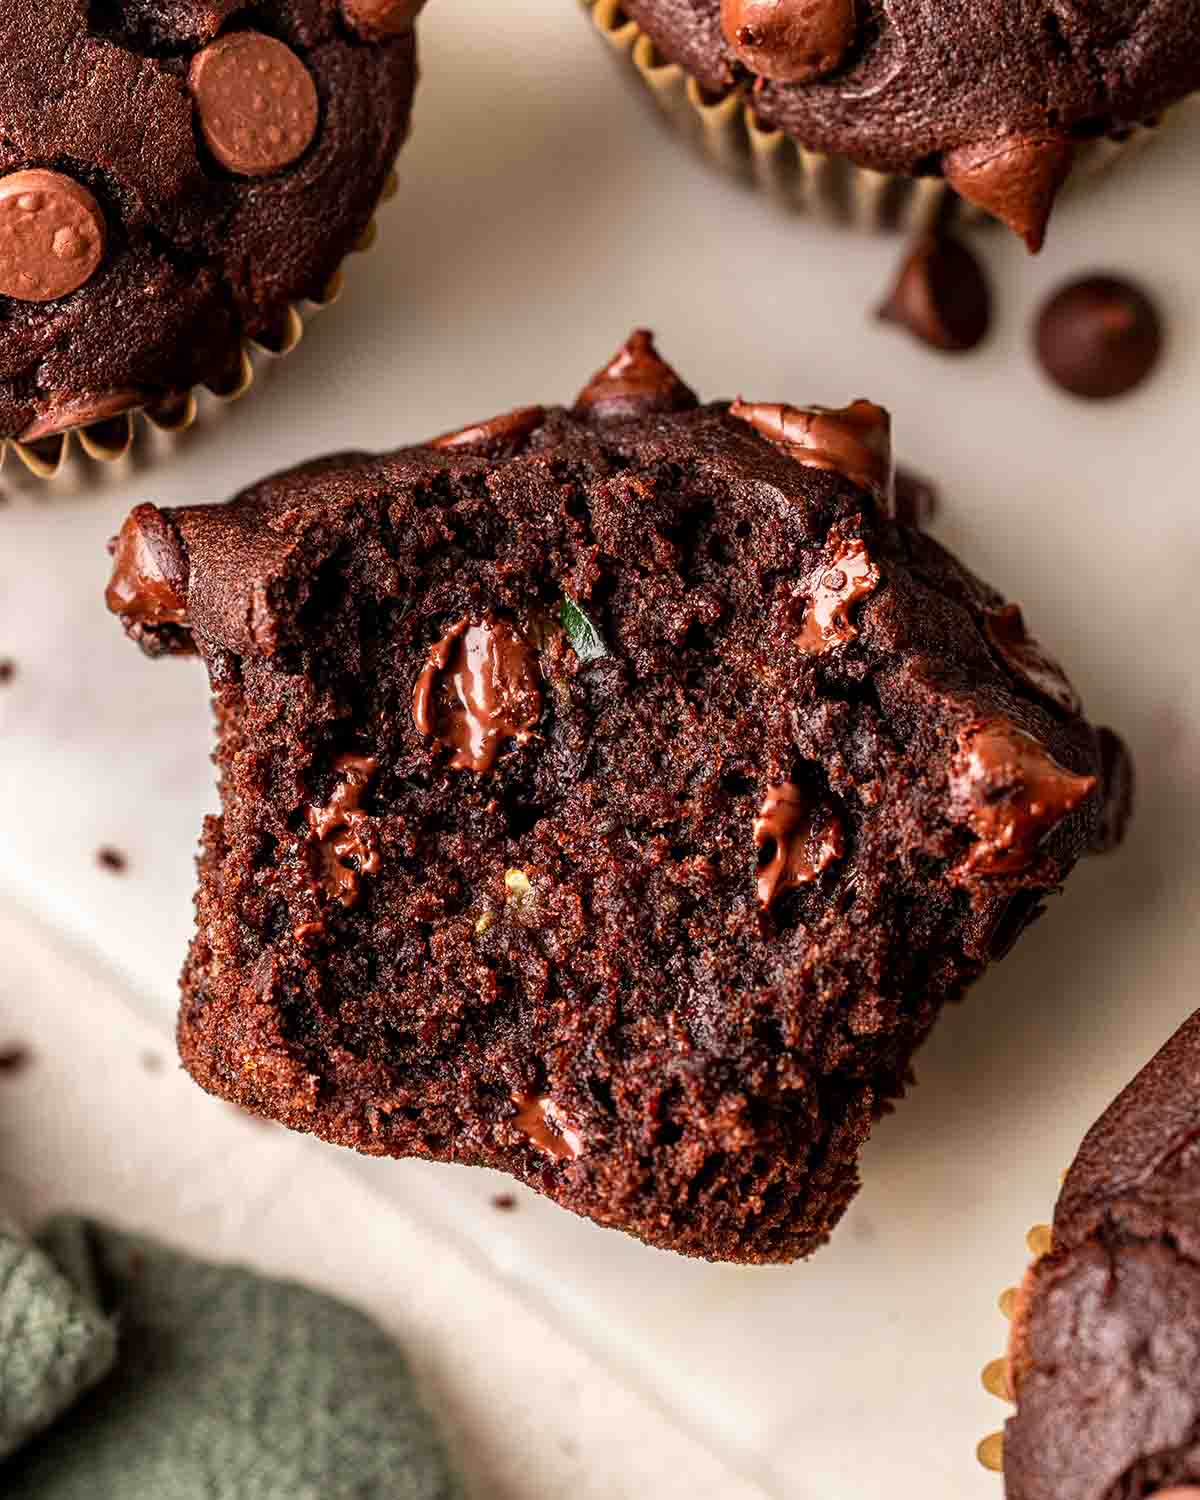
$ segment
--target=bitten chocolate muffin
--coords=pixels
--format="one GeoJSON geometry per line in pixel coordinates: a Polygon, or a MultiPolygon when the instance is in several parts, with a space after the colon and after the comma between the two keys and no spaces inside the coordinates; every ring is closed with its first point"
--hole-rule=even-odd
{"type": "Polygon", "coordinates": [[[206,1090],[363,1152],[498,1166],[581,1214],[680,1252],[740,1262],[788,1261],[821,1245],[857,1188],[857,1156],[874,1120],[906,1089],[911,1056],[942,1008],[1013,944],[1084,851],[1114,842],[1122,784],[1061,669],[1029,636],[1020,613],[924,535],[894,522],[888,415],[865,400],[840,411],[741,401],[703,406],[637,333],[568,409],[528,406],[389,456],[338,455],[264,481],[225,506],[135,510],[119,536],[108,603],[149,653],[198,650],[209,668],[218,720],[222,810],[205,828],[196,936],[184,974],[179,1036],[184,1063],[206,1090]]]}
{"type": "Polygon", "coordinates": [[[1055,1212],[1051,1251],[1032,1266],[1017,1301],[1010,1352],[1010,1382],[1019,1406],[1005,1433],[1004,1462],[1007,1500],[1194,1500],[1200,1500],[1200,1011],[1177,1032],[1089,1131],[1065,1181],[1055,1212]],[[1175,1486],[1195,1486],[1178,1495],[1175,1486]]]}
{"type": "Polygon", "coordinates": [[[279,349],[294,337],[292,304],[322,298],[341,261],[364,235],[406,131],[416,78],[412,20],[418,0],[52,0],[6,0],[0,24],[0,437],[30,441],[142,408],[173,418],[197,384],[227,393],[243,383],[243,340],[279,349]]]}
{"type": "Polygon", "coordinates": [[[662,57],[682,66],[711,96],[748,86],[755,115],[763,128],[781,130],[808,149],[892,175],[942,175],[962,197],[1005,222],[1035,250],[1040,247],[1055,199],[1080,144],[1106,136],[1120,137],[1200,87],[1200,2],[1142,5],[1126,0],[868,0],[622,0],[622,8],[649,35],[662,57]]]}

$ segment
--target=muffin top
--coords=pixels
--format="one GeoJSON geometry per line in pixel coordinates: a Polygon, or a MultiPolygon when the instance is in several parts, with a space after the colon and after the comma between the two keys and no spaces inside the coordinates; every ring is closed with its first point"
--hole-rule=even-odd
{"type": "Polygon", "coordinates": [[[1174,1487],[1200,1481],[1200,1012],[1196,1013],[1146,1066],[1089,1131],[1064,1183],[1055,1213],[1052,1250],[1029,1271],[1014,1319],[1009,1363],[1019,1410],[1006,1429],[1004,1456],[1008,1500],[1144,1500],[1174,1487]]]}
{"type": "Polygon", "coordinates": [[[0,28],[0,437],[30,441],[140,407],[170,413],[198,383],[226,393],[243,383],[243,339],[280,349],[294,336],[292,303],[323,299],[342,259],[364,235],[407,127],[415,83],[414,0],[27,0],[7,0],[0,28]]]}
{"type": "Polygon", "coordinates": [[[296,1127],[371,1152],[498,1166],[592,1219],[684,1253],[747,1262],[791,1260],[821,1245],[856,1189],[858,1153],[872,1123],[907,1086],[911,1056],[942,1008],[1013,944],[1084,853],[1117,840],[1128,798],[1116,739],[1090,725],[1062,668],[1034,641],[1020,613],[928,537],[894,520],[889,418],[867,400],[834,410],[758,401],[701,403],[638,333],[567,407],[526,406],[388,456],[340,455],[266,480],[226,505],[136,510],[119,537],[108,604],[149,651],[198,650],[207,665],[217,705],[222,814],[208,829],[179,1032],[184,1063],[204,1087],[296,1127]]]}
{"type": "Polygon", "coordinates": [[[944,174],[962,196],[993,213],[1038,248],[1058,189],[1068,173],[1074,144],[1144,124],[1200,85],[1200,0],[866,0],[628,0],[622,7],[649,33],[663,57],[680,64],[708,91],[721,94],[740,84],[752,85],[754,111],[763,124],[781,128],[807,146],[887,173],[944,174]]]}

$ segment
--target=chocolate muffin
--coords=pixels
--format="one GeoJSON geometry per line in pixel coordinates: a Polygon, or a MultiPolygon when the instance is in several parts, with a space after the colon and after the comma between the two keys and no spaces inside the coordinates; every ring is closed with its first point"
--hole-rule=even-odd
{"type": "Polygon", "coordinates": [[[0,438],[27,443],[143,409],[168,426],[181,421],[194,385],[233,394],[247,383],[245,341],[282,351],[299,336],[295,303],[325,300],[340,264],[366,233],[408,126],[416,75],[412,20],[418,0],[81,0],[9,0],[0,19],[0,119],[0,438]]]}
{"type": "Polygon", "coordinates": [[[1032,1266],[1018,1298],[1010,1350],[1010,1382],[1018,1407],[1005,1433],[1004,1464],[1007,1500],[1165,1500],[1183,1485],[1189,1498],[1200,1496],[1200,1011],[1174,1035],[1089,1131],[1065,1181],[1056,1209],[1050,1251],[1032,1266]]]}
{"type": "Polygon", "coordinates": [[[820,1246],[858,1187],[857,1157],[875,1119],[906,1090],[911,1057],[941,1010],[1011,946],[1085,851],[1114,842],[1121,782],[1060,667],[1027,633],[1021,614],[923,534],[895,522],[888,415],[865,400],[840,410],[740,401],[702,405],[639,332],[568,408],[528,406],[384,457],[340,454],[265,480],[226,505],[134,510],[118,539],[108,603],[148,653],[200,652],[216,702],[222,810],[204,829],[196,934],[184,974],[178,1038],[186,1067],[206,1090],[364,1153],[497,1166],[589,1218],[683,1253],[741,1262],[790,1261],[820,1246]]]}
{"type": "MultiPolygon", "coordinates": [[[[683,68],[705,102],[741,93],[749,100],[758,133],[781,132],[807,152],[906,177],[941,176],[964,199],[1006,223],[1035,250],[1040,247],[1054,202],[1080,148],[1101,138],[1120,139],[1200,87],[1200,2],[1187,0],[1168,5],[1136,5],[1127,0],[1053,0],[811,0],[621,0],[620,9],[648,36],[658,56],[683,68]]],[[[596,15],[610,33],[622,18],[596,15]]]]}

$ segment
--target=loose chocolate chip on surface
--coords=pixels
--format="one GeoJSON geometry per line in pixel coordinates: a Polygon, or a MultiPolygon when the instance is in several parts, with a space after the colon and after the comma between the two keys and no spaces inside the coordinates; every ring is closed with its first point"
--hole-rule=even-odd
{"type": "Polygon", "coordinates": [[[62,173],[32,168],[0,178],[0,294],[25,302],[55,301],[77,290],[92,278],[103,260],[107,234],[105,218],[95,198],[85,186],[62,173]]]}
{"type": "Polygon", "coordinates": [[[752,71],[777,82],[792,83],[808,82],[834,72],[843,62],[856,36],[855,0],[721,0],[721,25],[725,38],[741,62],[752,71]]]}
{"type": "Polygon", "coordinates": [[[1051,380],[1070,393],[1088,399],[1107,399],[1124,394],[1139,386],[1157,366],[1164,336],[1158,311],[1148,296],[1130,282],[1111,276],[1093,275],[1073,281],[1059,290],[1043,307],[1036,325],[1036,349],[1042,367],[1051,380]]]}
{"type": "Polygon", "coordinates": [[[966,352],[978,346],[986,337],[991,325],[991,292],[983,270],[976,256],[962,243],[948,235],[923,235],[909,250],[891,293],[879,311],[879,318],[902,327],[928,346],[947,352],[966,352]]]}
{"type": "Polygon", "coordinates": [[[269,175],[291,164],[306,151],[317,131],[319,108],[315,83],[305,64],[287,45],[260,32],[244,31],[226,35],[202,50],[191,63],[190,81],[205,141],[216,160],[234,174],[253,177],[269,175]]]}

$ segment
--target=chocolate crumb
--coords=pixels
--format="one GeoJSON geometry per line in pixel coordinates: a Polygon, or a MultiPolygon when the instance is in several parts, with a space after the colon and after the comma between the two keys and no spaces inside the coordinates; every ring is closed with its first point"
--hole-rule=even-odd
{"type": "Polygon", "coordinates": [[[32,1053],[29,1048],[21,1044],[11,1044],[0,1048],[0,1075],[11,1075],[22,1071],[32,1063],[32,1053]]]}
{"type": "Polygon", "coordinates": [[[164,1063],[162,1056],[154,1051],[146,1050],[140,1054],[140,1063],[143,1070],[148,1073],[156,1074],[163,1071],[164,1063]]]}
{"type": "Polygon", "coordinates": [[[491,1202],[494,1209],[503,1212],[513,1212],[517,1206],[517,1201],[514,1195],[506,1193],[493,1195],[491,1202]]]}
{"type": "Polygon", "coordinates": [[[7,658],[5,659],[0,659],[0,686],[6,685],[10,683],[14,680],[16,673],[16,663],[12,660],[7,658]]]}
{"type": "Polygon", "coordinates": [[[128,866],[128,859],[120,850],[107,846],[103,846],[98,850],[96,855],[97,863],[104,869],[114,873],[124,873],[128,866]]]}

